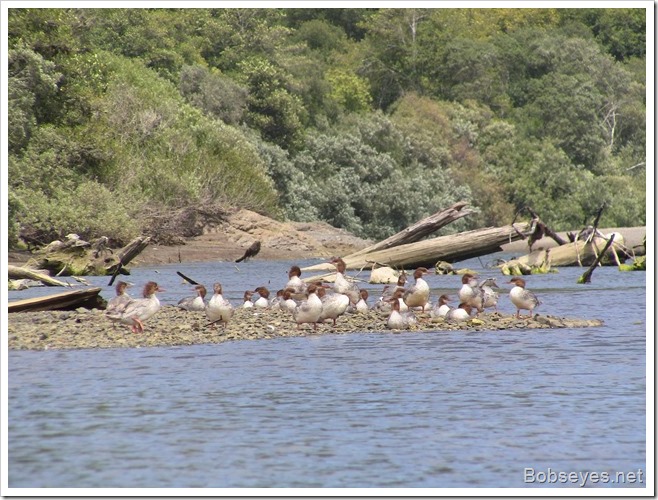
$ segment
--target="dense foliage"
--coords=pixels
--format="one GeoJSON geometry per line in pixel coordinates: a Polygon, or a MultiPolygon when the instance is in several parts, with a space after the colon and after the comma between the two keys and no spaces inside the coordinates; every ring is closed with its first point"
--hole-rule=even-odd
{"type": "Polygon", "coordinates": [[[456,201],[467,200],[479,213],[449,230],[510,223],[517,211],[528,205],[556,230],[578,228],[605,203],[602,226],[645,225],[645,159],[646,139],[645,10],[639,9],[174,9],[11,8],[8,15],[9,235],[11,244],[45,242],[72,232],[87,238],[105,235],[122,244],[146,229],[150,214],[189,206],[234,205],[293,220],[323,220],[365,237],[382,238],[456,201]]]}

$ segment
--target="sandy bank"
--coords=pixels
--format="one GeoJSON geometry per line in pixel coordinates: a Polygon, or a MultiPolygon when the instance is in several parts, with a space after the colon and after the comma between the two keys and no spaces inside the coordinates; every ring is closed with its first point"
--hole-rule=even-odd
{"type": "MultiPolygon", "coordinates": [[[[81,309],[69,312],[57,311],[10,314],[8,324],[8,345],[10,349],[27,349],[31,350],[163,346],[203,344],[214,344],[235,340],[251,340],[327,334],[345,334],[357,332],[392,332],[385,327],[387,315],[371,311],[364,314],[350,314],[340,317],[335,328],[329,322],[320,326],[315,332],[310,325],[303,325],[299,330],[288,312],[277,310],[236,309],[233,319],[226,328],[209,326],[204,313],[186,311],[174,306],[163,306],[159,312],[146,323],[143,334],[133,334],[126,326],[114,324],[106,318],[103,311],[81,309]]],[[[433,321],[427,313],[417,315],[420,320],[417,330],[439,335],[441,331],[486,331],[525,328],[555,328],[594,327],[602,325],[602,321],[559,318],[539,315],[531,319],[490,313],[482,314],[478,320],[464,323],[450,323],[441,319],[433,321]]]]}

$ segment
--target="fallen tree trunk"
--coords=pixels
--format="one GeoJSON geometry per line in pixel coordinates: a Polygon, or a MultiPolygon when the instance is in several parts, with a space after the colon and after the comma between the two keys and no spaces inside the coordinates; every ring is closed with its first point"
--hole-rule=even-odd
{"type": "MultiPolygon", "coordinates": [[[[501,245],[521,239],[529,228],[529,223],[518,223],[513,225],[469,231],[398,246],[386,249],[372,251],[365,254],[352,254],[343,258],[348,269],[354,270],[372,266],[372,261],[396,268],[409,269],[420,267],[432,267],[439,261],[455,262],[496,252],[501,250],[501,245]]],[[[335,268],[330,262],[303,268],[302,271],[329,271],[335,268]]]]}
{"type": "Polygon", "coordinates": [[[37,270],[12,265],[8,265],[8,279],[28,279],[40,282],[48,286],[71,286],[70,284],[53,278],[46,274],[37,270]]]}
{"type": "Polygon", "coordinates": [[[377,243],[346,256],[344,260],[348,258],[394,247],[405,244],[416,242],[433,233],[448,224],[473,213],[473,210],[465,208],[468,203],[461,201],[422,220],[421,220],[390,237],[377,243]]]}

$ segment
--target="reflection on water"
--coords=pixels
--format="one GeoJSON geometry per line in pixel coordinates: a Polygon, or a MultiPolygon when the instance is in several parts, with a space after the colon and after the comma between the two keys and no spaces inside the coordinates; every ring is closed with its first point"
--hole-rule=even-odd
{"type": "MultiPolygon", "coordinates": [[[[644,274],[597,268],[591,287],[574,284],[581,269],[561,269],[559,274],[529,277],[533,290],[542,296],[542,313],[604,319],[606,326],[594,329],[329,335],[167,348],[26,352],[12,351],[9,356],[9,487],[522,487],[547,485],[524,483],[524,469],[563,471],[627,472],[645,468],[645,303],[634,304],[633,293],[644,295],[644,274]],[[616,314],[621,310],[632,310],[631,317],[616,314]]],[[[256,287],[266,275],[273,290],[284,280],[290,262],[266,263],[255,261],[238,269],[228,263],[169,266],[136,270],[130,279],[137,284],[155,278],[169,290],[162,302],[174,303],[191,289],[175,275],[176,269],[194,278],[220,279],[236,304],[245,289],[256,287]]],[[[435,293],[458,289],[458,277],[430,276],[435,293]]],[[[504,296],[500,308],[508,314],[514,310],[504,296]]]]}

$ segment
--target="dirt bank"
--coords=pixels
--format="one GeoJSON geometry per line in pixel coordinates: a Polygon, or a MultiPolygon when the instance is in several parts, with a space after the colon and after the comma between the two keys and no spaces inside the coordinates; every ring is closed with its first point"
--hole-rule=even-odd
{"type": "Polygon", "coordinates": [[[132,266],[182,262],[223,261],[233,261],[242,256],[245,250],[256,240],[261,241],[261,250],[254,259],[272,260],[277,259],[303,259],[311,257],[327,257],[349,253],[365,247],[371,242],[356,237],[342,230],[321,222],[311,223],[281,222],[245,209],[230,212],[224,221],[218,224],[205,226],[201,236],[187,239],[184,245],[168,246],[150,245],[133,261],[132,266]]]}

